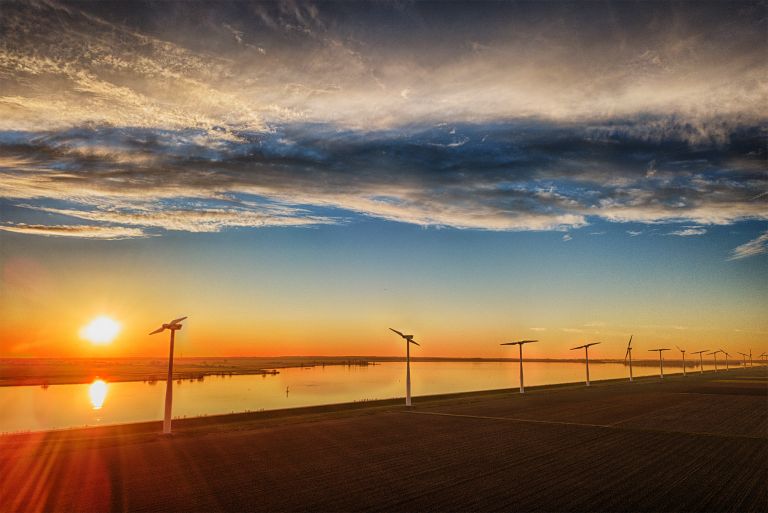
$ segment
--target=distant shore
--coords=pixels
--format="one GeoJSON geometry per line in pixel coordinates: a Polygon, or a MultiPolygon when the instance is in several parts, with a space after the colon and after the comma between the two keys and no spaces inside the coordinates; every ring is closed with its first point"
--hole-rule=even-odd
{"type": "MultiPolygon", "coordinates": [[[[80,358],[59,359],[51,358],[0,358],[0,386],[44,386],[89,383],[98,378],[113,382],[140,381],[152,382],[165,381],[167,372],[167,358],[80,358]]],[[[362,356],[280,356],[276,357],[187,357],[174,359],[174,380],[204,380],[206,376],[267,375],[279,374],[280,369],[303,367],[345,366],[365,366],[388,362],[404,362],[404,357],[362,356]]],[[[412,362],[423,362],[510,363],[520,361],[514,358],[411,357],[412,362]]],[[[583,359],[531,359],[525,362],[556,363],[584,363],[583,359]]],[[[632,365],[640,367],[658,366],[658,359],[634,360],[632,365]]],[[[623,364],[624,360],[610,359],[590,359],[590,364],[623,364]]],[[[664,363],[671,367],[682,367],[682,360],[670,359],[664,363]]],[[[686,368],[698,367],[698,361],[686,360],[686,368]]],[[[728,364],[735,367],[740,365],[742,361],[731,360],[728,364]]],[[[708,365],[713,365],[712,361],[704,361],[708,365]]]]}

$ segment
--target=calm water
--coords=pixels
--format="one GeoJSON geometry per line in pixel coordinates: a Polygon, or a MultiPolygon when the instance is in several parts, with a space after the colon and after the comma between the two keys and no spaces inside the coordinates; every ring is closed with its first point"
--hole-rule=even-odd
{"type": "MultiPolygon", "coordinates": [[[[333,366],[306,368],[281,369],[279,375],[253,376],[208,377],[202,382],[192,381],[174,382],[174,417],[187,417],[236,412],[278,409],[314,405],[404,397],[405,363],[382,363],[374,366],[360,367],[333,366]]],[[[50,386],[47,390],[37,386],[0,387],[0,433],[123,423],[163,419],[165,381],[152,385],[142,382],[126,382],[106,383],[99,380],[90,384],[50,386]]],[[[421,395],[517,387],[519,370],[517,362],[418,362],[412,364],[412,387],[415,405],[421,395]]],[[[579,363],[552,363],[533,362],[525,364],[525,386],[579,381],[584,379],[584,365],[579,363]]],[[[592,381],[627,376],[627,368],[620,364],[590,364],[590,376],[592,381]]],[[[658,374],[658,367],[634,367],[636,376],[658,374]]],[[[680,368],[665,365],[665,373],[682,372],[680,368]]]]}

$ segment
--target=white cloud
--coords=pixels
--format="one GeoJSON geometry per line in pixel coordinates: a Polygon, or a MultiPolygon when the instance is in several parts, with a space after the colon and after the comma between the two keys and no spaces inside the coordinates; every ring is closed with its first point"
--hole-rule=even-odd
{"type": "Polygon", "coordinates": [[[686,227],[682,229],[670,232],[666,235],[671,235],[685,237],[702,235],[707,233],[707,229],[699,226],[693,227],[686,227]]]}
{"type": "Polygon", "coordinates": [[[754,256],[768,253],[768,230],[754,239],[736,247],[732,251],[728,260],[735,260],[754,256]]]}
{"type": "Polygon", "coordinates": [[[148,236],[144,231],[138,228],[134,228],[115,226],[73,225],[36,225],[20,223],[16,224],[10,224],[0,225],[0,230],[17,233],[57,237],[88,238],[112,240],[141,237],[148,236]]]}

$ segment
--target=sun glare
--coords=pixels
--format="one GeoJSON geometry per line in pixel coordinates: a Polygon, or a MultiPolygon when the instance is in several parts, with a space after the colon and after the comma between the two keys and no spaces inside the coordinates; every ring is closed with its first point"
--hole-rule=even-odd
{"type": "Polygon", "coordinates": [[[103,345],[111,343],[120,330],[120,324],[109,317],[101,316],[92,320],[89,324],[82,328],[81,332],[81,336],[95,345],[103,345]]]}

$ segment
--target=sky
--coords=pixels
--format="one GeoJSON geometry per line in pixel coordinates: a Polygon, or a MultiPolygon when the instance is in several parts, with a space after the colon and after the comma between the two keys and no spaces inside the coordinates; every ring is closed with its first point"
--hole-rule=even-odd
{"type": "Polygon", "coordinates": [[[572,357],[571,346],[601,340],[594,357],[622,358],[630,334],[638,350],[660,347],[768,352],[768,176],[766,137],[768,115],[767,2],[215,2],[30,2],[0,4],[0,357],[163,356],[168,349],[166,339],[146,335],[162,322],[188,314],[178,348],[184,356],[316,355],[400,355],[404,348],[388,327],[415,334],[420,356],[511,356],[499,343],[528,337],[541,340],[526,350],[533,357],[572,357]],[[111,344],[95,346],[80,336],[81,328],[100,314],[116,319],[123,329],[111,344]]]}

